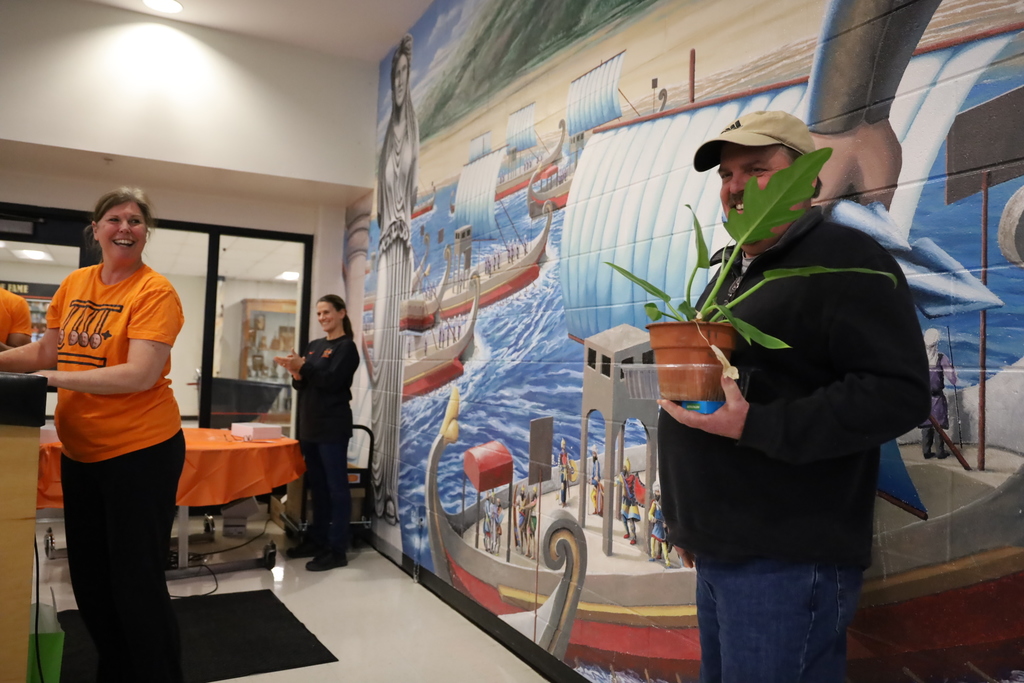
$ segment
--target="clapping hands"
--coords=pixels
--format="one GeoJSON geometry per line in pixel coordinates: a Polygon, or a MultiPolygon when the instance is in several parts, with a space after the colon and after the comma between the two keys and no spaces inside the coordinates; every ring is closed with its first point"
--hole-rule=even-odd
{"type": "Polygon", "coordinates": [[[288,356],[278,356],[274,357],[274,362],[289,372],[295,380],[301,379],[300,372],[301,368],[304,364],[304,358],[296,354],[294,350],[290,350],[288,356]]]}

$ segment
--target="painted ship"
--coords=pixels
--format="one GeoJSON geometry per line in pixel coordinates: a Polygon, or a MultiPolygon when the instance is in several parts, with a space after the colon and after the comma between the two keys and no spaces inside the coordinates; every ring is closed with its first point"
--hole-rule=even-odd
{"type": "Polygon", "coordinates": [[[619,84],[625,52],[621,52],[571,82],[568,95],[566,118],[559,123],[561,134],[559,141],[554,150],[537,168],[528,184],[528,204],[531,217],[540,216],[546,202],[552,202],[557,210],[565,207],[580,156],[592,130],[622,116],[619,100],[619,84]],[[562,151],[568,135],[568,155],[564,158],[562,151]]]}
{"type": "MultiPolygon", "coordinates": [[[[467,288],[471,294],[470,305],[465,322],[455,326],[433,328],[429,333],[418,335],[405,335],[407,348],[406,355],[401,359],[403,364],[403,401],[436,390],[463,374],[462,359],[472,344],[480,301],[479,277],[472,277],[467,288]]],[[[373,332],[365,331],[363,337],[363,355],[371,373],[373,364],[373,332]]]]}
{"type": "MultiPolygon", "coordinates": [[[[950,673],[963,672],[965,680],[986,680],[978,675],[1005,675],[1019,664],[1024,625],[1017,601],[1024,587],[1024,521],[1019,502],[1024,494],[1024,453],[1003,447],[990,448],[990,458],[997,463],[988,474],[964,471],[952,456],[945,462],[914,460],[916,445],[905,446],[903,457],[931,513],[925,521],[879,499],[876,511],[875,566],[868,572],[859,610],[848,638],[851,680],[907,681],[907,670],[919,680],[947,680],[950,673]],[[978,670],[965,669],[966,661],[978,670]]],[[[564,653],[565,662],[641,672],[667,680],[695,680],[699,664],[699,640],[696,626],[695,573],[674,569],[649,574],[595,573],[592,560],[564,653]]],[[[506,561],[504,552],[494,555],[473,546],[471,530],[477,520],[477,505],[457,514],[444,511],[436,482],[441,456],[462,458],[462,449],[444,453],[453,440],[430,451],[425,482],[434,572],[490,611],[508,620],[510,615],[532,614],[560,589],[562,574],[538,566],[506,561]]],[[[1003,399],[1024,391],[1024,371],[999,386],[997,395],[1003,399]]],[[[548,494],[553,502],[556,489],[549,484],[548,494]]],[[[542,529],[550,514],[542,511],[542,529]]]]}
{"type": "Polygon", "coordinates": [[[478,278],[480,307],[487,307],[518,292],[536,280],[540,271],[540,263],[545,254],[551,227],[553,205],[546,208],[544,225],[539,234],[530,240],[518,234],[505,235],[495,219],[495,190],[498,166],[502,163],[503,150],[491,151],[487,147],[489,136],[480,136],[474,140],[470,163],[464,167],[455,193],[456,221],[460,226],[454,232],[454,244],[445,247],[445,271],[439,283],[431,289],[433,296],[416,296],[402,302],[400,329],[426,331],[439,322],[469,312],[474,295],[468,284],[471,279],[478,278]],[[501,234],[506,248],[486,260],[473,264],[473,245],[480,233],[490,235],[501,234]]]}
{"type": "MultiPolygon", "coordinates": [[[[696,255],[692,226],[694,213],[701,225],[712,254],[732,240],[722,224],[717,176],[695,172],[691,163],[695,149],[743,114],[760,110],[783,110],[804,119],[809,97],[806,77],[596,128],[578,162],[564,215],[559,278],[562,285],[569,335],[580,340],[624,323],[643,329],[648,322],[642,306],[646,296],[638,287],[626,285],[604,262],[615,263],[667,292],[684,292],[696,255]],[[616,238],[624,232],[633,236],[629,241],[616,238]]],[[[1003,303],[966,268],[927,237],[911,241],[910,230],[925,183],[916,180],[927,177],[945,143],[948,125],[936,126],[935,121],[951,122],[983,72],[1013,37],[1005,33],[928,51],[913,58],[907,73],[921,81],[906,84],[908,92],[892,110],[890,121],[904,149],[901,180],[888,210],[839,202],[832,218],[869,233],[890,251],[905,271],[921,313],[930,318],[997,307],[1003,303]],[[956,82],[955,93],[942,84],[956,82]]],[[[701,293],[711,272],[698,269],[691,291],[701,293]]]]}
{"type": "Polygon", "coordinates": [[[540,179],[546,178],[558,172],[555,163],[561,157],[562,140],[550,155],[542,160],[530,151],[539,145],[534,128],[534,102],[510,114],[506,132],[506,158],[503,163],[496,190],[495,199],[499,201],[527,187],[534,175],[538,165],[543,167],[540,179]]]}
{"type": "MultiPolygon", "coordinates": [[[[663,572],[634,576],[619,574],[595,574],[591,569],[585,579],[585,590],[576,603],[564,652],[548,650],[564,659],[601,663],[642,670],[646,665],[654,671],[696,670],[691,667],[699,656],[694,605],[683,598],[695,592],[694,572],[663,572]],[[632,645],[643,640],[643,656],[631,657],[632,645]],[[652,658],[663,660],[657,668],[651,665],[652,658]],[[632,585],[624,592],[625,581],[632,585]]],[[[448,513],[442,505],[437,485],[438,466],[446,448],[457,440],[457,427],[454,435],[449,433],[453,416],[450,402],[449,412],[428,457],[425,500],[434,573],[493,613],[515,625],[545,606],[552,595],[558,595],[565,579],[564,574],[535,564],[509,563],[475,546],[462,537],[476,523],[479,506],[472,506],[463,513],[448,513]]],[[[545,524],[551,514],[544,513],[545,524]]]]}
{"type": "MultiPolygon", "coordinates": [[[[480,307],[487,307],[512,295],[534,282],[539,274],[551,228],[553,204],[540,214],[545,216],[544,225],[539,234],[530,240],[519,234],[505,235],[494,217],[498,168],[502,162],[503,150],[489,151],[489,133],[474,139],[471,144],[470,162],[462,168],[456,191],[452,193],[455,218],[460,227],[454,231],[454,243],[445,247],[445,270],[438,284],[425,286],[429,271],[426,265],[430,249],[429,235],[424,233],[425,251],[413,273],[411,287],[416,294],[401,302],[399,329],[404,331],[427,332],[441,321],[467,313],[472,306],[474,294],[467,283],[476,276],[479,281],[480,307]],[[473,244],[479,233],[502,236],[506,249],[482,263],[473,264],[473,244]]],[[[364,311],[372,311],[376,298],[370,294],[364,301],[364,311]]]]}
{"type": "Polygon", "coordinates": [[[432,186],[430,194],[426,197],[415,204],[414,209],[410,217],[414,219],[433,211],[436,195],[436,188],[432,186]]]}

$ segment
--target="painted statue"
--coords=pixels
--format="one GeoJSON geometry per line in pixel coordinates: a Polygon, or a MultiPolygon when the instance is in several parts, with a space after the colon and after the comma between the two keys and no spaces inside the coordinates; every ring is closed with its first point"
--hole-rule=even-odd
{"type": "Polygon", "coordinates": [[[412,55],[412,36],[405,35],[392,58],[391,75],[392,109],[380,155],[378,171],[377,218],[380,229],[377,288],[374,310],[374,345],[372,425],[376,440],[376,453],[373,459],[371,477],[376,514],[392,525],[398,522],[398,492],[399,446],[403,384],[403,365],[399,331],[401,301],[410,295],[412,269],[411,214],[416,199],[417,165],[419,150],[418,124],[413,110],[409,78],[412,55]]]}

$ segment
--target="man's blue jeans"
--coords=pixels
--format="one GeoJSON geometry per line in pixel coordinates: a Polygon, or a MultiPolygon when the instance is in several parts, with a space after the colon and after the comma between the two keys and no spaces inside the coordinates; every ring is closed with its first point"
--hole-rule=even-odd
{"type": "Polygon", "coordinates": [[[863,579],[862,568],[821,564],[799,564],[763,559],[734,563],[698,558],[696,559],[698,621],[702,654],[700,682],[705,683],[844,683],[846,667],[846,632],[857,608],[863,579]]]}

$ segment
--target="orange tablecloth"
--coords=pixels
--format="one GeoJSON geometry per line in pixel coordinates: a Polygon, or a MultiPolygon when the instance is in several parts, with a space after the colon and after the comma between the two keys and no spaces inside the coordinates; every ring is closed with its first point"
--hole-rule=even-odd
{"type": "MultiPolygon", "coordinates": [[[[184,432],[186,441],[186,460],[177,490],[177,504],[188,506],[220,505],[242,498],[267,493],[274,488],[295,480],[306,471],[297,440],[282,438],[264,442],[256,441],[248,442],[237,440],[227,430],[186,428],[184,432]]],[[[41,445],[39,453],[39,472],[37,494],[37,508],[63,508],[63,499],[60,475],[61,443],[54,442],[41,445]]]]}

